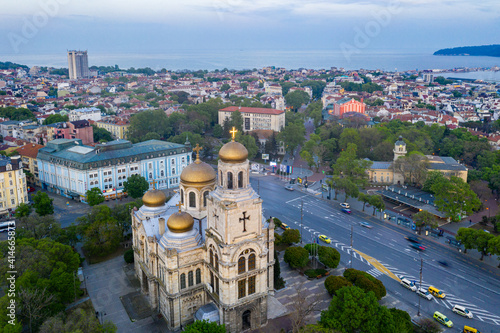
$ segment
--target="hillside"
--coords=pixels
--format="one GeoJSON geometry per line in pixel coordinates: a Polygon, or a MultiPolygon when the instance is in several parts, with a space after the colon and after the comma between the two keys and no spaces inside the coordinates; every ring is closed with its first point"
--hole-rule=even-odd
{"type": "Polygon", "coordinates": [[[441,49],[433,53],[433,55],[459,56],[483,56],[500,57],[500,45],[496,44],[496,45],[471,46],[460,47],[441,49]]]}

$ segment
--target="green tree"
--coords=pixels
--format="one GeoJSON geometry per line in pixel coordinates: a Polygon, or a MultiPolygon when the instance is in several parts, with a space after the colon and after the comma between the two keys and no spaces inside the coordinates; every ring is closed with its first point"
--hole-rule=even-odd
{"type": "Polygon", "coordinates": [[[45,125],[47,125],[60,122],[67,122],[69,121],[69,117],[66,115],[67,116],[63,116],[59,114],[53,114],[46,118],[43,123],[45,125]]]}
{"type": "Polygon", "coordinates": [[[290,245],[291,244],[300,242],[300,238],[301,239],[299,230],[295,229],[286,229],[283,233],[281,243],[290,245]]]}
{"type": "Polygon", "coordinates": [[[392,320],[395,326],[395,332],[398,333],[413,333],[414,331],[413,326],[410,315],[405,311],[395,308],[390,308],[389,311],[392,317],[392,320]]]}
{"type": "Polygon", "coordinates": [[[417,213],[413,216],[413,220],[415,224],[418,229],[418,234],[421,235],[422,228],[426,226],[433,228],[437,227],[438,225],[434,215],[425,210],[422,210],[417,213]]]}
{"type": "Polygon", "coordinates": [[[358,195],[358,200],[362,202],[363,202],[363,205],[362,212],[363,210],[364,212],[366,203],[369,203],[371,196],[371,195],[361,192],[358,195]]]}
{"type": "Polygon", "coordinates": [[[34,214],[29,216],[25,216],[19,219],[16,224],[16,234],[17,238],[32,238],[37,239],[50,238],[57,241],[61,234],[62,230],[58,221],[51,215],[39,216],[38,214],[34,214]]]}
{"type": "Polygon", "coordinates": [[[309,254],[308,252],[305,248],[301,247],[296,246],[292,247],[288,247],[285,251],[284,257],[284,261],[289,264],[292,269],[305,267],[307,264],[309,260],[309,254]]]}
{"type": "Polygon", "coordinates": [[[481,253],[481,257],[480,260],[482,261],[484,257],[484,255],[488,253],[489,245],[489,241],[495,237],[491,234],[483,230],[475,230],[474,233],[475,242],[475,246],[476,250],[481,253]]]}
{"type": "Polygon", "coordinates": [[[144,141],[144,138],[148,133],[153,132],[157,133],[161,137],[166,137],[171,133],[172,129],[169,125],[169,121],[166,113],[162,110],[146,110],[133,115],[130,119],[130,126],[127,133],[129,139],[135,142],[139,142],[144,141]]]}
{"type": "Polygon", "coordinates": [[[25,203],[21,203],[16,209],[15,217],[18,218],[19,218],[30,215],[32,210],[31,206],[25,203]]]}
{"type": "Polygon", "coordinates": [[[256,141],[254,137],[250,135],[242,135],[238,134],[235,141],[239,142],[244,145],[248,152],[248,158],[249,160],[254,159],[258,152],[258,147],[256,141]]]}
{"type": "Polygon", "coordinates": [[[339,183],[340,181],[340,188],[344,191],[345,199],[344,197],[344,202],[346,202],[349,197],[351,197],[356,198],[359,194],[359,189],[358,187],[351,179],[347,178],[340,178],[339,183]]]}
{"type": "MultiPolygon", "coordinates": [[[[493,255],[497,255],[497,259],[500,260],[500,236],[497,236],[489,240],[488,245],[488,251],[493,255]]],[[[498,267],[499,269],[500,267],[500,262],[498,267]]]]}
{"type": "Polygon", "coordinates": [[[373,207],[373,211],[372,215],[374,216],[377,208],[380,212],[381,211],[385,209],[385,204],[381,196],[379,195],[371,195],[370,198],[369,202],[372,206],[373,207]]]}
{"type": "Polygon", "coordinates": [[[94,142],[108,142],[113,140],[112,134],[107,130],[103,128],[101,128],[95,125],[92,125],[93,131],[93,138],[94,142]]]}
{"type": "Polygon", "coordinates": [[[460,242],[464,247],[464,253],[467,253],[468,248],[469,249],[473,249],[475,245],[475,233],[474,229],[466,228],[459,228],[458,232],[457,233],[456,240],[460,242]]]}
{"type": "Polygon", "coordinates": [[[49,215],[54,213],[53,200],[54,199],[49,198],[48,194],[40,191],[39,191],[32,197],[34,204],[35,211],[38,215],[42,216],[49,215]]]}
{"type": "Polygon", "coordinates": [[[330,304],[327,310],[321,312],[321,316],[319,324],[324,327],[337,330],[344,333],[364,332],[369,333],[379,333],[379,327],[378,312],[380,307],[374,294],[370,292],[366,293],[358,287],[353,286],[351,287],[344,287],[337,291],[330,304]]]}
{"type": "Polygon", "coordinates": [[[293,154],[296,148],[304,143],[306,131],[303,123],[290,123],[285,126],[283,130],[278,134],[279,140],[283,141],[285,145],[285,149],[289,154],[293,154]]]}
{"type": "Polygon", "coordinates": [[[215,322],[210,322],[206,320],[201,321],[197,320],[185,327],[183,331],[187,333],[225,333],[226,329],[225,324],[221,325],[215,322]]]}
{"type": "Polygon", "coordinates": [[[124,187],[123,191],[127,193],[134,199],[142,197],[144,194],[149,188],[149,184],[145,178],[137,174],[133,174],[135,175],[132,175],[123,183],[124,187]]]}
{"type": "Polygon", "coordinates": [[[348,287],[352,286],[352,283],[344,277],[342,276],[328,276],[325,280],[324,284],[326,289],[331,296],[336,295],[337,291],[344,287],[348,287]]]}
{"type": "MultiPolygon", "coordinates": [[[[240,111],[235,111],[231,113],[230,120],[230,127],[235,127],[238,131],[239,133],[243,133],[243,118],[240,111]]],[[[229,133],[225,133],[228,135],[229,135],[229,133]]]]}
{"type": "MultiPolygon", "coordinates": [[[[333,174],[338,176],[342,178],[347,178],[353,183],[359,186],[365,186],[368,182],[368,175],[366,171],[371,165],[373,163],[370,161],[358,159],[356,157],[357,151],[357,147],[354,143],[349,143],[346,149],[340,153],[339,157],[333,166],[333,174]]],[[[357,197],[357,194],[354,196],[357,197]]]]}
{"type": "Polygon", "coordinates": [[[98,187],[94,187],[89,190],[87,190],[86,195],[86,200],[89,205],[90,206],[94,206],[99,204],[105,201],[105,199],[101,191],[98,187]]]}
{"type": "Polygon", "coordinates": [[[345,278],[351,282],[356,286],[368,292],[372,291],[379,300],[383,298],[386,294],[386,289],[382,282],[366,272],[350,268],[345,270],[343,274],[345,278]]]}
{"type": "Polygon", "coordinates": [[[220,88],[220,90],[224,92],[225,91],[229,90],[230,89],[230,85],[226,83],[224,83],[220,88]]]}
{"type": "Polygon", "coordinates": [[[442,181],[446,178],[444,176],[441,172],[437,171],[432,171],[428,172],[427,177],[425,181],[422,189],[427,192],[434,194],[433,190],[432,192],[432,187],[433,185],[442,181]]]}
{"type": "Polygon", "coordinates": [[[336,249],[329,247],[324,246],[320,246],[318,251],[319,261],[329,268],[336,268],[338,265],[340,261],[340,254],[336,249]]]}
{"type": "Polygon", "coordinates": [[[285,96],[285,99],[287,106],[291,107],[293,110],[297,111],[303,104],[307,104],[309,102],[310,98],[308,94],[304,91],[300,90],[296,90],[292,92],[288,92],[285,96]]]}
{"type": "Polygon", "coordinates": [[[79,233],[82,237],[84,248],[90,255],[97,256],[104,256],[116,250],[123,236],[119,227],[116,220],[112,216],[111,209],[105,205],[100,205],[92,208],[91,212],[84,216],[78,218],[79,226],[79,233]]]}
{"type": "Polygon", "coordinates": [[[281,272],[280,267],[280,260],[278,260],[278,253],[275,249],[274,251],[274,256],[275,260],[274,267],[274,286],[277,290],[282,288],[285,286],[285,282],[280,273],[281,272]]]}
{"type": "Polygon", "coordinates": [[[223,135],[224,134],[222,126],[218,124],[215,124],[213,128],[213,136],[217,138],[221,138],[223,135]]]}
{"type": "Polygon", "coordinates": [[[446,213],[446,216],[450,218],[454,222],[458,222],[465,216],[462,214],[470,214],[474,211],[479,209],[481,203],[477,196],[470,188],[470,186],[459,177],[451,176],[450,179],[444,179],[432,186],[432,190],[435,194],[435,203],[440,211],[446,213]]]}

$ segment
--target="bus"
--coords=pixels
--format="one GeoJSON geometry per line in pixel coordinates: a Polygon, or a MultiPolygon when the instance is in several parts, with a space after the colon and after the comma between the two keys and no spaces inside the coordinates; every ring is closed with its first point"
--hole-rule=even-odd
{"type": "Polygon", "coordinates": [[[15,227],[15,220],[11,220],[13,221],[0,222],[0,232],[4,232],[8,231],[9,227],[15,227]]]}

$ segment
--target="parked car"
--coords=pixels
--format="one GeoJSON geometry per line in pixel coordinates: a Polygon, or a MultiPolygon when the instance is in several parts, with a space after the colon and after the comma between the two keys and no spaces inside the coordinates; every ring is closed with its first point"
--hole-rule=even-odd
{"type": "Polygon", "coordinates": [[[351,214],[351,210],[347,208],[342,208],[341,211],[347,214],[351,214]]]}
{"type": "Polygon", "coordinates": [[[294,191],[294,187],[291,185],[287,185],[286,184],[285,189],[290,191],[294,191]]]}
{"type": "Polygon", "coordinates": [[[360,226],[370,229],[374,227],[373,226],[367,222],[360,222],[360,224],[359,222],[360,226]]]}
{"type": "Polygon", "coordinates": [[[433,316],[434,319],[444,325],[450,328],[453,327],[453,322],[446,317],[446,316],[441,313],[437,311],[436,311],[433,316]]]}
{"type": "Polygon", "coordinates": [[[411,236],[406,236],[405,239],[411,242],[416,243],[420,243],[420,241],[417,237],[411,236]]]}
{"type": "Polygon", "coordinates": [[[404,287],[411,290],[412,291],[416,291],[417,289],[417,288],[414,283],[409,280],[405,278],[403,278],[402,280],[401,278],[400,284],[404,287]]]}
{"type": "Polygon", "coordinates": [[[473,316],[473,315],[469,310],[464,307],[459,305],[455,305],[452,309],[452,311],[464,317],[468,318],[472,318],[473,316]]]}
{"type": "Polygon", "coordinates": [[[325,235],[319,235],[319,239],[325,242],[326,243],[330,244],[331,243],[331,239],[325,235]]]}
{"type": "Polygon", "coordinates": [[[340,203],[340,206],[343,208],[350,208],[350,205],[348,203],[344,202],[345,203],[340,203]]]}
{"type": "Polygon", "coordinates": [[[422,288],[418,288],[420,289],[417,289],[416,293],[420,296],[427,299],[428,300],[432,300],[433,297],[432,296],[429,292],[428,290],[422,288]]]}

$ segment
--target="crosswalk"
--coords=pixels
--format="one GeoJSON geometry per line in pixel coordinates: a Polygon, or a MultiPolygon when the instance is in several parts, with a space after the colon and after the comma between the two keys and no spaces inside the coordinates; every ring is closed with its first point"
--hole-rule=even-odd
{"type": "MultiPolygon", "coordinates": [[[[485,322],[491,323],[500,326],[500,316],[483,309],[481,307],[452,294],[444,289],[446,295],[446,299],[438,299],[433,297],[432,301],[450,310],[456,305],[462,305],[471,311],[476,319],[485,322]]],[[[303,198],[287,203],[296,208],[301,208],[301,200],[304,213],[310,213],[316,215],[324,213],[324,218],[329,219],[341,217],[344,220],[355,222],[354,218],[339,211],[331,209],[327,212],[322,209],[318,209],[314,202],[308,200],[308,198],[303,198]]],[[[337,240],[331,239],[331,245],[341,251],[350,255],[355,259],[365,263],[371,267],[374,267],[366,272],[376,278],[385,274],[375,267],[363,257],[349,246],[337,240]]],[[[385,268],[399,277],[403,276],[409,280],[417,282],[416,285],[418,285],[419,279],[390,265],[380,262],[385,268]]],[[[306,226],[302,226],[302,229],[309,233],[311,242],[315,240],[320,233],[313,228],[306,226]]],[[[289,224],[292,223],[300,227],[300,222],[295,220],[284,221],[289,224]]],[[[428,289],[431,284],[422,281],[422,288],[428,289]]],[[[307,241],[305,236],[303,235],[304,241],[307,241]]]]}

